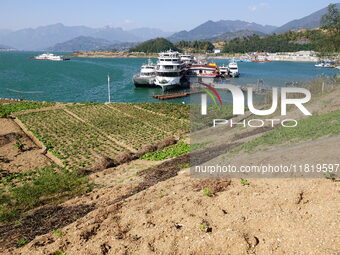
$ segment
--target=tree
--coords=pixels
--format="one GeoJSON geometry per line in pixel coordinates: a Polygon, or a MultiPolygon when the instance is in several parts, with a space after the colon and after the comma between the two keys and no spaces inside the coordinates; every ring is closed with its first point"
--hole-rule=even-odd
{"type": "Polygon", "coordinates": [[[321,28],[327,31],[327,33],[321,41],[319,50],[322,56],[323,55],[327,55],[327,53],[334,52],[339,52],[340,50],[340,13],[335,4],[330,4],[328,7],[328,13],[322,16],[320,23],[321,23],[321,28]]]}
{"type": "Polygon", "coordinates": [[[334,34],[340,33],[340,13],[335,4],[329,4],[328,9],[328,13],[322,16],[321,21],[321,28],[326,30],[334,34]]]}

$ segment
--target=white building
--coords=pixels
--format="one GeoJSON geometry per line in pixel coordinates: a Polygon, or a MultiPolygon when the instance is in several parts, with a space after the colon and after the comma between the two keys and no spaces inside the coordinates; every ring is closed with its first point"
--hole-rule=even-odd
{"type": "Polygon", "coordinates": [[[221,53],[221,49],[219,48],[215,48],[214,51],[215,54],[217,54],[221,53]]]}

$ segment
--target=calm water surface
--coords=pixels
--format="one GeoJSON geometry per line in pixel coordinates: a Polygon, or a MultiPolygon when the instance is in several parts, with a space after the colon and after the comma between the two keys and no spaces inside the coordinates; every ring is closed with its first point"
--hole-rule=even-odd
{"type": "MultiPolygon", "coordinates": [[[[117,102],[160,102],[152,97],[152,95],[162,93],[161,89],[157,88],[135,88],[132,82],[132,78],[133,74],[138,73],[141,65],[146,62],[146,59],[127,59],[73,58],[69,61],[54,62],[52,61],[35,61],[28,58],[40,54],[40,52],[0,52],[0,98],[17,98],[44,101],[73,102],[103,102],[107,101],[107,73],[111,76],[112,81],[111,86],[111,100],[117,102]]],[[[239,67],[241,75],[240,78],[230,80],[229,83],[242,85],[247,84],[255,84],[261,79],[266,86],[284,86],[288,83],[296,82],[301,83],[305,82],[319,76],[326,75],[330,76],[340,72],[335,69],[322,69],[314,67],[314,63],[276,62],[271,62],[267,63],[239,63],[239,67]]],[[[190,98],[182,98],[169,101],[170,102],[189,102],[190,98]]],[[[219,64],[228,64],[228,60],[215,60],[219,64]]]]}

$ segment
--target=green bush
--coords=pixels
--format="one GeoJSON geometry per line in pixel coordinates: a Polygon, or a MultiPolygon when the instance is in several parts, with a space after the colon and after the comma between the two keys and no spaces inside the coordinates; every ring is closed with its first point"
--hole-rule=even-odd
{"type": "Polygon", "coordinates": [[[186,143],[182,142],[180,142],[178,143],[170,146],[163,149],[159,151],[153,152],[148,153],[142,156],[141,159],[148,160],[163,160],[176,157],[190,152],[190,145],[186,143]]]}

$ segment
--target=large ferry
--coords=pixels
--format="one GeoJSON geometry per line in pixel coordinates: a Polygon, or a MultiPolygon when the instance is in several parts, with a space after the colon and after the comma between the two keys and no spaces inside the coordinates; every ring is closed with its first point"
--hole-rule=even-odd
{"type": "Polygon", "coordinates": [[[65,58],[62,56],[55,55],[51,53],[44,53],[40,55],[34,57],[35,60],[45,60],[58,61],[69,60],[69,58],[65,58]]]}
{"type": "Polygon", "coordinates": [[[157,63],[156,70],[155,85],[160,86],[164,92],[165,91],[174,88],[181,85],[181,80],[183,77],[185,71],[183,62],[181,61],[179,52],[170,50],[168,51],[159,53],[158,61],[157,63]]]}
{"type": "Polygon", "coordinates": [[[141,68],[140,73],[133,76],[133,81],[136,87],[151,87],[155,86],[154,82],[155,82],[156,73],[155,71],[156,65],[149,59],[147,63],[141,66],[141,68]]]}

